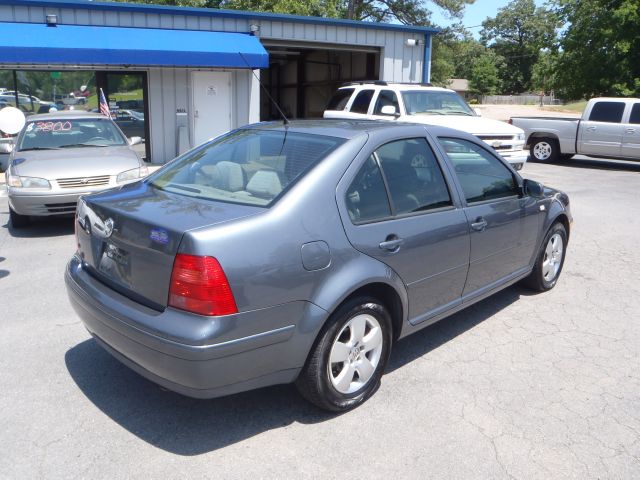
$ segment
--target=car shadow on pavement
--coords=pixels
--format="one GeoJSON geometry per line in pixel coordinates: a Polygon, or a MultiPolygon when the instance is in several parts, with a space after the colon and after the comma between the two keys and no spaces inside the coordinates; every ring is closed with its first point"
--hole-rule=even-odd
{"type": "Polygon", "coordinates": [[[491,296],[455,314],[404,338],[394,345],[392,355],[386,373],[391,372],[425,355],[449,341],[471,329],[515,302],[522,296],[532,295],[532,291],[518,285],[514,285],[491,296]]]}
{"type": "MultiPolygon", "coordinates": [[[[324,412],[310,405],[299,396],[292,385],[275,386],[210,400],[193,399],[165,390],[140,376],[120,363],[100,347],[94,340],[90,338],[67,351],[65,358],[67,368],[75,383],[91,402],[115,422],[141,439],[159,448],[179,455],[192,456],[210,452],[241,441],[267,431],[296,423],[311,424],[334,419],[336,414],[324,412]]],[[[477,325],[517,300],[521,293],[520,287],[511,287],[464,311],[460,312],[401,341],[395,346],[387,372],[395,370],[420,357],[477,325]]]]}
{"type": "MultiPolygon", "coordinates": [[[[621,161],[609,159],[600,159],[578,156],[569,160],[557,162],[553,164],[554,166],[568,168],[578,168],[603,170],[620,171],[626,171],[640,173],[640,162],[635,161],[621,161]]],[[[544,162],[538,162],[531,158],[531,163],[546,163],[544,162]]]]}
{"type": "Polygon", "coordinates": [[[69,235],[74,233],[74,217],[70,216],[62,217],[32,217],[30,223],[26,227],[18,228],[13,227],[9,221],[2,227],[8,229],[10,235],[15,238],[30,238],[53,237],[69,235]]]}

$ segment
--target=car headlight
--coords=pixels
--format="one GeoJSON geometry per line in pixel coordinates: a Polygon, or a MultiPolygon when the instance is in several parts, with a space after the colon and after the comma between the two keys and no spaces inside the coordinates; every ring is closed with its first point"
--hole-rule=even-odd
{"type": "Polygon", "coordinates": [[[48,180],[43,178],[33,177],[27,177],[8,174],[8,186],[16,188],[46,189],[50,189],[51,185],[48,180]]]}
{"type": "Polygon", "coordinates": [[[117,183],[122,183],[144,177],[148,174],[148,170],[146,166],[142,167],[136,168],[122,172],[118,175],[116,179],[117,183]]]}

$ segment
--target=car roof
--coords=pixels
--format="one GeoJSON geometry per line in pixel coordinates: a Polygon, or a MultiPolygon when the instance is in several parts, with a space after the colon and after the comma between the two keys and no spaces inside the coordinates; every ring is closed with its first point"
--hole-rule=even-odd
{"type": "Polygon", "coordinates": [[[81,110],[75,111],[77,110],[69,111],[63,110],[50,113],[33,115],[27,117],[27,121],[57,120],[63,118],[66,120],[71,119],[108,119],[110,118],[98,113],[81,111],[81,110]]]}
{"type": "Polygon", "coordinates": [[[405,129],[416,133],[416,128],[424,129],[434,136],[447,136],[452,135],[463,138],[473,137],[465,132],[445,127],[419,123],[401,122],[393,123],[388,121],[378,120],[317,119],[312,120],[291,120],[287,126],[282,121],[270,122],[263,122],[250,125],[240,128],[247,129],[281,131],[319,135],[350,139],[366,134],[393,129],[401,130],[405,129]]]}
{"type": "Polygon", "coordinates": [[[417,83],[416,84],[408,83],[392,83],[394,82],[381,83],[371,82],[367,83],[350,84],[341,86],[339,89],[357,88],[362,89],[394,89],[400,91],[411,91],[420,90],[431,91],[454,92],[454,90],[446,88],[426,85],[417,83]]]}

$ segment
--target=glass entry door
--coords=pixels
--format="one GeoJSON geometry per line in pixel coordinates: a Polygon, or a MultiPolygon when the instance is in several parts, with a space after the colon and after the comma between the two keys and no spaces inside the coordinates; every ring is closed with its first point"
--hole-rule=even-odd
{"type": "Polygon", "coordinates": [[[133,147],[144,161],[150,161],[149,132],[148,115],[147,72],[97,72],[96,77],[98,88],[102,88],[109,105],[112,117],[127,137],[142,137],[142,143],[133,147]]]}

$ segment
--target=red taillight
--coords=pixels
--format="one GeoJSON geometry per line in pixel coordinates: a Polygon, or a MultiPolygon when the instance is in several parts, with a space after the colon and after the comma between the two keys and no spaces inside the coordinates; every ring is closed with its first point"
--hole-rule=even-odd
{"type": "Polygon", "coordinates": [[[177,254],[172,271],[168,302],[169,306],[201,315],[216,316],[237,313],[237,308],[234,297],[223,269],[215,258],[207,256],[196,256],[184,254],[177,254]]]}

